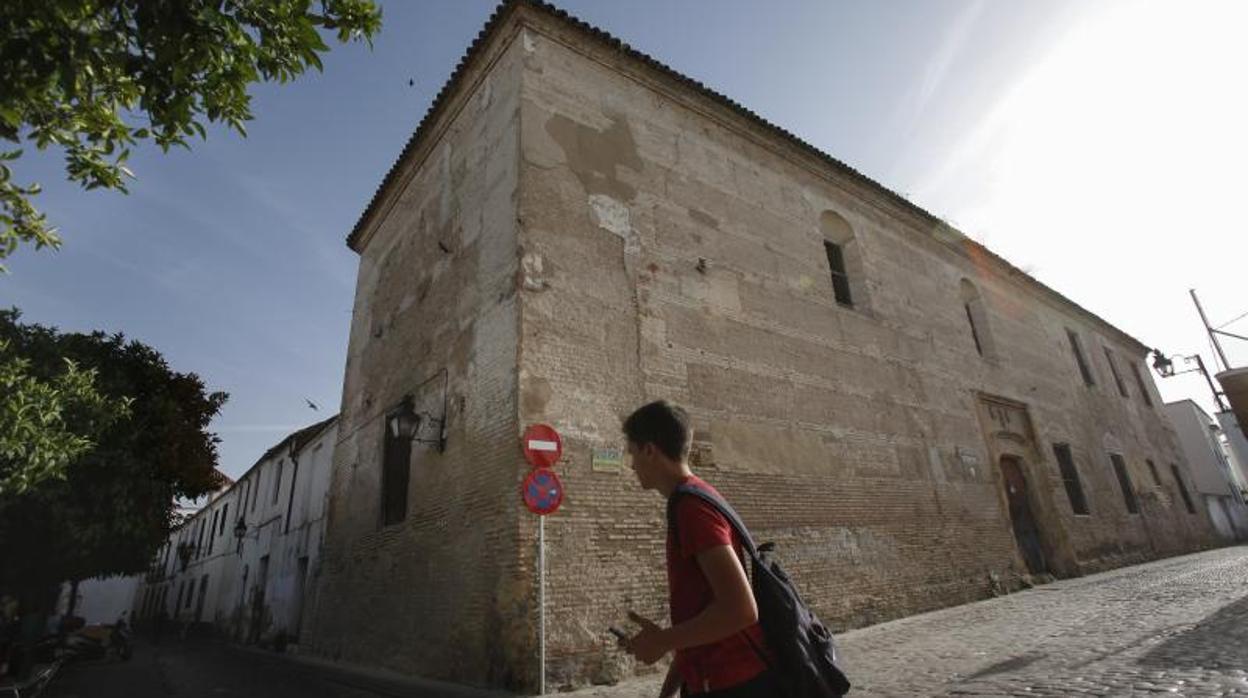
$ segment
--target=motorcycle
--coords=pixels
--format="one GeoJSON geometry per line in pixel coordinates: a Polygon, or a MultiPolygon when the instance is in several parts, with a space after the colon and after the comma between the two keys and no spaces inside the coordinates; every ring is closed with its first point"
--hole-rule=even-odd
{"type": "Polygon", "coordinates": [[[126,661],[132,657],[131,631],[125,621],[121,620],[112,625],[87,625],[66,635],[61,643],[61,656],[67,660],[96,659],[111,657],[126,661]]]}

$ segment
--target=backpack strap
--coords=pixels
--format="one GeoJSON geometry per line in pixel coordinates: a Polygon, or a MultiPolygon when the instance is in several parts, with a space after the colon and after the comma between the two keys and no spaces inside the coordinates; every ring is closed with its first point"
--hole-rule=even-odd
{"type": "MultiPolygon", "coordinates": [[[[667,508],[668,525],[679,542],[677,527],[676,505],[681,496],[688,495],[700,498],[712,505],[730,524],[742,541],[742,548],[747,551],[753,561],[759,562],[759,549],[755,544],[750,533],[737,513],[727,502],[708,491],[694,485],[685,483],[678,486],[669,498],[667,508]]],[[[747,632],[742,631],[740,635],[769,670],[776,671],[774,663],[749,636],[747,632]]],[[[764,546],[773,546],[768,543],[764,546]]]]}
{"type": "Polygon", "coordinates": [[[743,548],[747,551],[751,558],[757,560],[759,553],[750,533],[737,513],[726,501],[706,490],[688,483],[683,483],[676,488],[668,499],[667,510],[668,527],[677,537],[677,545],[679,541],[677,528],[676,505],[680,498],[686,495],[695,496],[711,504],[729,523],[741,539],[743,548]]]}

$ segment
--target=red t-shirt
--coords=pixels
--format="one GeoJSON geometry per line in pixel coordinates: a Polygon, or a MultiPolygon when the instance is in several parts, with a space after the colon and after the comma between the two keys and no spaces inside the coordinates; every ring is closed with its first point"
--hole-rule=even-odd
{"type": "MultiPolygon", "coordinates": [[[[713,600],[712,588],[698,564],[696,555],[715,546],[731,545],[739,558],[742,552],[741,541],[727,520],[707,502],[695,496],[683,494],[677,502],[675,515],[680,541],[676,540],[670,528],[667,537],[667,562],[671,624],[676,625],[697,617],[713,600]]],[[[676,651],[675,665],[687,687],[694,692],[724,689],[752,679],[767,668],[755,648],[766,652],[761,627],[756,623],[744,631],[714,643],[676,651]]],[[[700,478],[691,475],[685,482],[717,494],[716,490],[700,478]]]]}

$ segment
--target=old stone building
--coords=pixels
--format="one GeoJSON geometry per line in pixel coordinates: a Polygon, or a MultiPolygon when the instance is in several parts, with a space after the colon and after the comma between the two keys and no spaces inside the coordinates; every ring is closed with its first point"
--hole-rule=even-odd
{"type": "Polygon", "coordinates": [[[472,683],[534,688],[538,670],[536,518],[522,507],[517,487],[527,470],[518,442],[527,424],[550,423],[564,436],[565,504],[547,520],[546,673],[550,686],[609,680],[633,671],[604,630],[630,610],[665,619],[662,501],[637,489],[631,472],[591,466],[593,449],[622,446],[620,420],[644,401],[668,397],[688,407],[696,423],[694,467],[732,499],[759,539],[777,541],[780,556],[822,618],[841,629],[985,597],[1046,574],[1076,575],[1212,545],[1208,514],[1189,511],[1177,497],[1186,466],[1144,363],[1146,347],[892,192],[727,99],[548,5],[506,2],[484,29],[387,176],[347,241],[360,257],[318,608],[311,631],[316,651],[335,658],[472,683]],[[1148,462],[1167,464],[1156,479],[1148,462]]]}

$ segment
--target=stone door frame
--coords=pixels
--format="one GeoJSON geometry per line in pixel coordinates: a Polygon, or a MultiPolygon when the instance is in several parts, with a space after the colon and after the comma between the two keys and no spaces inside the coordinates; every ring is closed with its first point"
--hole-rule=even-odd
{"type": "MultiPolygon", "coordinates": [[[[1076,576],[1080,574],[1076,557],[1054,496],[1054,480],[1044,468],[1051,462],[1038,440],[1028,404],[1007,397],[974,391],[977,416],[986,444],[1003,523],[1009,527],[1012,541],[1014,534],[1001,464],[1003,458],[1016,459],[1026,482],[1031,513],[1039,532],[1040,545],[1048,572],[1060,576],[1076,576]]],[[[1016,564],[1023,570],[1029,569],[1015,540],[1016,564]]]]}

